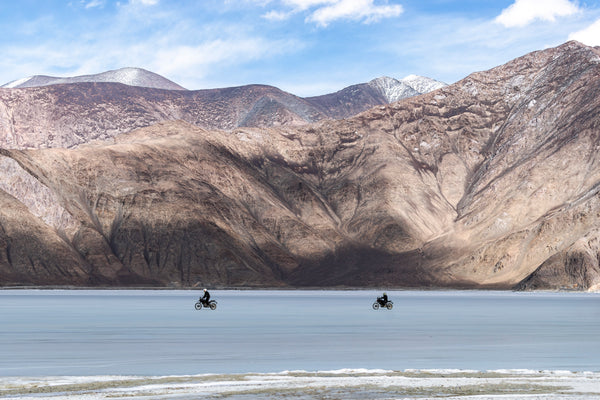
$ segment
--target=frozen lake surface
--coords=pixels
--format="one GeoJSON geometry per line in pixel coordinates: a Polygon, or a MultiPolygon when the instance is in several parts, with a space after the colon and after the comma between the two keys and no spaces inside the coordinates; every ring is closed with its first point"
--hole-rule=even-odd
{"type": "MultiPolygon", "coordinates": [[[[371,305],[379,291],[211,291],[212,297],[218,301],[217,311],[193,309],[201,291],[112,290],[0,290],[0,393],[0,397],[35,393],[34,387],[67,384],[81,394],[81,385],[99,387],[107,380],[113,396],[116,387],[147,386],[151,381],[154,387],[193,386],[243,387],[247,395],[231,392],[227,398],[269,398],[265,393],[252,397],[255,390],[245,384],[259,380],[262,389],[283,386],[291,394],[294,381],[317,380],[316,387],[325,388],[334,381],[332,393],[310,397],[303,391],[293,398],[318,399],[342,393],[350,387],[341,378],[373,388],[395,381],[395,390],[414,376],[456,380],[457,387],[464,378],[493,379],[499,374],[527,387],[538,387],[524,381],[539,378],[548,385],[581,380],[599,390],[594,394],[581,395],[563,388],[549,390],[571,398],[600,398],[600,294],[568,293],[536,293],[449,291],[387,291],[394,304],[393,310],[372,310],[371,305]],[[337,371],[317,374],[313,371],[337,371]]],[[[356,398],[377,398],[375,389],[364,389],[356,398]]],[[[71,391],[62,389],[51,397],[75,398],[71,391]]],[[[427,398],[427,390],[415,398],[427,398]]],[[[401,398],[410,398],[412,392],[408,391],[401,398]]],[[[156,394],[148,398],[163,398],[156,394]]]]}

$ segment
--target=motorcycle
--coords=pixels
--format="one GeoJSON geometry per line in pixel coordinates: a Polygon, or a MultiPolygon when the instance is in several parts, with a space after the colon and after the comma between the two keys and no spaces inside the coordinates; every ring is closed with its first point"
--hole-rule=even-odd
{"type": "Polygon", "coordinates": [[[388,301],[384,303],[381,299],[378,298],[373,304],[372,306],[374,310],[378,310],[381,307],[383,307],[389,310],[391,310],[393,307],[393,302],[389,300],[388,301]]]}
{"type": "Polygon", "coordinates": [[[206,308],[210,308],[211,310],[215,310],[217,307],[217,303],[215,300],[211,300],[208,302],[200,300],[198,300],[195,304],[195,309],[197,310],[201,310],[203,306],[206,308]]]}

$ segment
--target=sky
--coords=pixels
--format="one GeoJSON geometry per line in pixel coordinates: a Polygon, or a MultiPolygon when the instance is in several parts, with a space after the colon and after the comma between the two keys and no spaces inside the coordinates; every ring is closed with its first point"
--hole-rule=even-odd
{"type": "Polygon", "coordinates": [[[474,72],[493,68],[529,52],[557,46],[570,40],[576,40],[591,46],[600,46],[600,0],[219,0],[20,0],[0,2],[0,84],[33,75],[70,76],[93,74],[124,67],[140,67],[159,74],[191,90],[239,86],[249,84],[268,84],[302,97],[332,93],[345,87],[384,76],[400,79],[412,74],[430,77],[451,84],[474,72]]]}

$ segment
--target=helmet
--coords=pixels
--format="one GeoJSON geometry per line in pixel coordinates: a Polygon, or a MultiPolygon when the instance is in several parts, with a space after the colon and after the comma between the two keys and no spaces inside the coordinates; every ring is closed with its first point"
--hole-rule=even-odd
{"type": "Polygon", "coordinates": [[[383,295],[386,295],[386,292],[384,292],[383,295]]]}
{"type": "Polygon", "coordinates": [[[205,288],[202,290],[205,292],[208,290],[205,288]]]}

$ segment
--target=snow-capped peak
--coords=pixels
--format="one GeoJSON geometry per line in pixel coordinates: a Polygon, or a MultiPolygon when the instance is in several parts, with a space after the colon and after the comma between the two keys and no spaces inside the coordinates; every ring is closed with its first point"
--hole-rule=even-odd
{"type": "Polygon", "coordinates": [[[447,84],[443,82],[430,78],[411,74],[400,80],[421,94],[428,93],[443,87],[447,86],[447,84]]]}
{"type": "Polygon", "coordinates": [[[368,84],[375,89],[379,91],[386,98],[389,103],[393,102],[420,94],[408,85],[396,79],[384,76],[371,80],[368,84]]]}
{"type": "Polygon", "coordinates": [[[406,98],[430,92],[442,87],[447,86],[445,83],[429,78],[415,75],[410,75],[400,80],[385,76],[374,79],[367,83],[371,86],[371,87],[379,91],[387,100],[390,103],[406,98]]]}

